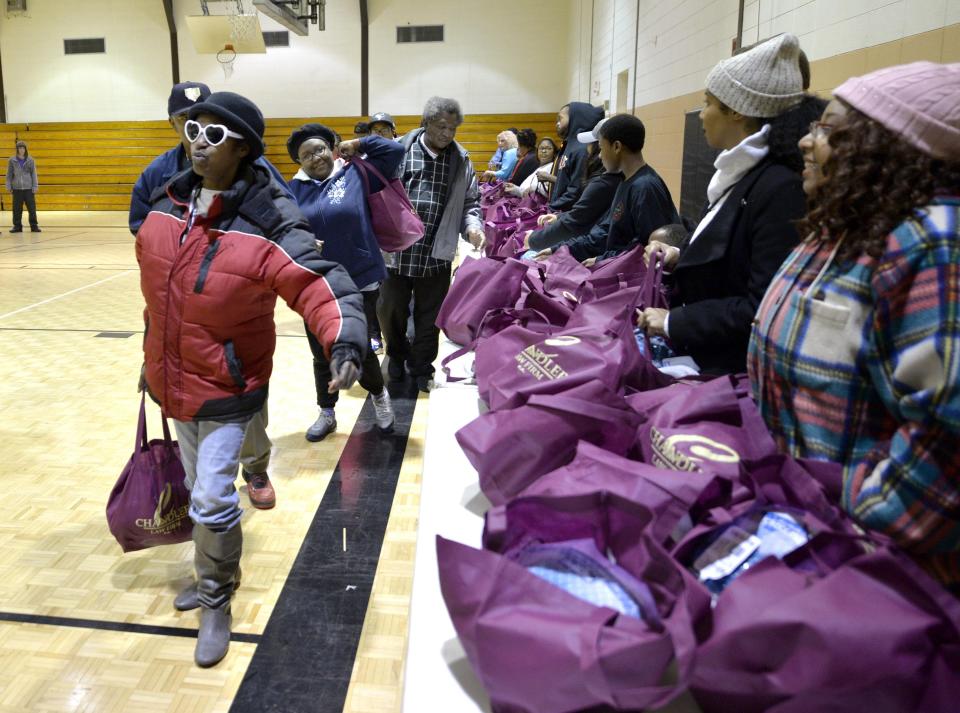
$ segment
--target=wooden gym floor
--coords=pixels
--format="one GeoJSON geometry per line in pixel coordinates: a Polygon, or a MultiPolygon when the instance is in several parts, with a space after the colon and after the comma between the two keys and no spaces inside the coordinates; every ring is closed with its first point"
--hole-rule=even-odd
{"type": "MultiPolygon", "coordinates": [[[[227,658],[213,669],[198,669],[192,659],[199,614],[175,612],[171,599],[193,576],[191,543],[123,554],[107,529],[104,510],[108,494],[133,449],[139,397],[135,389],[141,361],[142,307],[133,243],[122,213],[40,213],[42,233],[9,234],[10,213],[0,213],[0,454],[6,496],[0,515],[0,713],[108,713],[315,712],[388,713],[400,709],[427,400],[408,384],[390,386],[398,413],[397,433],[382,438],[373,427],[371,406],[359,385],[341,397],[337,410],[338,432],[320,444],[307,443],[302,434],[316,416],[310,354],[299,318],[280,301],[277,309],[278,341],[271,392],[269,433],[274,442],[271,475],[279,497],[275,510],[253,510],[244,496],[243,582],[233,602],[234,636],[227,658]]],[[[157,407],[148,404],[150,435],[160,435],[157,407]]]]}

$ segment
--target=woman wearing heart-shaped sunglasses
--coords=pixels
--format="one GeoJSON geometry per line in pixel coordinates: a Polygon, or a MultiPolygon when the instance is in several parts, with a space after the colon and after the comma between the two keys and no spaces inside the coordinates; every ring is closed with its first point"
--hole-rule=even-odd
{"type": "Polygon", "coordinates": [[[277,294],[304,319],[329,356],[333,376],[330,389],[349,388],[356,379],[367,339],[362,299],[345,268],[321,258],[314,237],[296,205],[266,168],[253,162],[263,153],[264,118],[248,98],[222,91],[191,107],[184,129],[192,145],[190,166],[152,194],[150,211],[137,234],[136,248],[145,302],[144,385],[167,417],[173,417],[191,500],[197,581],[178,596],[174,604],[178,609],[202,608],[195,660],[200,667],[216,665],[228,651],[231,623],[230,602],[237,585],[242,540],[239,499],[234,484],[246,427],[266,403],[276,338],[273,316],[277,294]]]}

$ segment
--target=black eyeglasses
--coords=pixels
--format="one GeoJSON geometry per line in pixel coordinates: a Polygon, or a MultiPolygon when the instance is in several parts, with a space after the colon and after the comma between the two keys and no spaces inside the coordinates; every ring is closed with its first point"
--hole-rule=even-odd
{"type": "Polygon", "coordinates": [[[203,127],[196,120],[188,120],[184,126],[184,131],[187,138],[191,143],[195,143],[199,138],[202,133],[207,144],[211,146],[217,146],[221,144],[229,137],[240,139],[244,139],[244,136],[232,131],[223,125],[217,124],[209,124],[203,127]]]}
{"type": "Polygon", "coordinates": [[[326,153],[330,151],[327,147],[324,147],[299,155],[300,162],[307,160],[311,158],[315,159],[319,159],[323,157],[326,153]]]}

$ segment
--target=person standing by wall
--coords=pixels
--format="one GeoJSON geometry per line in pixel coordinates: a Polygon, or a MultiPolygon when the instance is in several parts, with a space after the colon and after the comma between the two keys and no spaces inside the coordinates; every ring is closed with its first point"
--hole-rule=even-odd
{"type": "Polygon", "coordinates": [[[20,139],[16,143],[16,153],[8,161],[8,166],[6,176],[6,188],[13,196],[13,225],[10,233],[22,233],[22,215],[24,204],[27,206],[31,232],[40,232],[36,211],[35,195],[38,189],[38,183],[35,159],[30,157],[26,143],[20,139]]]}
{"type": "Polygon", "coordinates": [[[382,287],[378,312],[386,343],[389,376],[393,380],[401,380],[407,370],[414,377],[420,390],[429,391],[439,344],[439,330],[435,324],[438,312],[449,288],[452,262],[456,254],[458,237],[462,235],[477,249],[483,244],[483,236],[477,179],[468,152],[454,140],[463,116],[459,103],[453,99],[431,96],[424,108],[421,127],[406,134],[402,139],[405,155],[401,170],[401,180],[413,205],[424,225],[425,236],[405,250],[389,255],[388,273],[382,287]],[[408,343],[406,332],[411,295],[413,296],[414,340],[408,343]]]}

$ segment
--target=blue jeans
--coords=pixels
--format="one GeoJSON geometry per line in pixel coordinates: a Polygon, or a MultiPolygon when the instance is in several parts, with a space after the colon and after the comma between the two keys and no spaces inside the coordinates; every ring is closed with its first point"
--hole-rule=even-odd
{"type": "Polygon", "coordinates": [[[234,485],[247,422],[227,423],[212,421],[197,421],[185,422],[173,420],[185,473],[185,485],[191,493],[190,516],[195,523],[214,531],[224,531],[239,523],[242,513],[239,503],[239,495],[234,485]]]}

